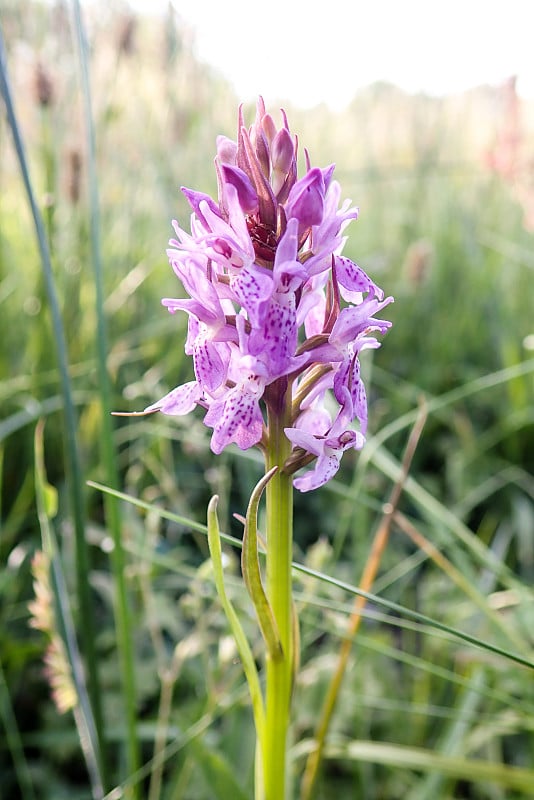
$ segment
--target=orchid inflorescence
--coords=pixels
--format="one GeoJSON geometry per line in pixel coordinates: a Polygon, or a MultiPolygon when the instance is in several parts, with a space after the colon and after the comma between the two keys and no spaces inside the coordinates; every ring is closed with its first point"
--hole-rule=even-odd
{"type": "Polygon", "coordinates": [[[193,357],[195,379],[179,386],[141,412],[186,415],[197,405],[207,409],[203,423],[212,428],[211,449],[217,454],[232,442],[243,450],[256,446],[265,447],[268,436],[264,408],[275,411],[290,398],[291,410],[284,432],[294,448],[282,469],[289,475],[315,460],[315,467],[294,479],[295,488],[305,492],[316,488],[327,482],[337,472],[344,450],[362,448],[367,426],[367,398],[360,372],[359,354],[364,349],[380,347],[374,333],[383,334],[392,324],[374,316],[391,301],[360,267],[341,254],[345,241],[344,228],[359,215],[348,199],[339,207],[341,188],[333,178],[334,164],[325,168],[312,167],[305,151],[306,175],[297,179],[297,139],[291,135],[284,111],[282,127],[278,129],[260,97],[254,124],[247,130],[240,107],[237,143],[223,136],[218,137],[215,164],[218,186],[218,202],[202,192],[181,188],[192,209],[190,235],[174,221],[175,238],[166,253],[189,298],[162,300],[170,312],[185,311],[188,315],[187,354],[193,357]]]}

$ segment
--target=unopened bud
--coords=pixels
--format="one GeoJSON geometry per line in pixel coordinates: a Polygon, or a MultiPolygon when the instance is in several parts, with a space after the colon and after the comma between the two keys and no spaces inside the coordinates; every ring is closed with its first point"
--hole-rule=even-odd
{"type": "Polygon", "coordinates": [[[286,206],[286,214],[288,219],[295,218],[299,221],[301,227],[305,229],[318,224],[322,221],[324,208],[324,199],[325,193],[323,171],[318,168],[313,168],[302,179],[295,183],[290,192],[286,206]]]}
{"type": "Polygon", "coordinates": [[[224,164],[236,165],[237,149],[237,144],[226,136],[220,135],[216,139],[217,154],[219,161],[224,164]]]}
{"type": "Polygon", "coordinates": [[[251,214],[256,212],[259,206],[257,194],[250,180],[244,171],[239,168],[223,164],[221,171],[225,182],[231,185],[236,189],[240,206],[245,214],[251,214]]]}
{"type": "Polygon", "coordinates": [[[277,133],[272,142],[271,148],[272,168],[272,184],[274,193],[278,196],[283,187],[288,194],[295,181],[296,175],[296,168],[295,147],[292,139],[287,129],[281,128],[277,133]]]}

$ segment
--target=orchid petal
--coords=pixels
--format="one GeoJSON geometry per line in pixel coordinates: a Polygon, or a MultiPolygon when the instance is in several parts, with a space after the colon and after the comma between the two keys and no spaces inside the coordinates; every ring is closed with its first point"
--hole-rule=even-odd
{"type": "Polygon", "coordinates": [[[202,389],[196,381],[192,381],[179,386],[172,390],[161,399],[144,409],[144,413],[148,413],[154,411],[160,411],[167,415],[185,415],[191,412],[195,407],[202,397],[202,389]]]}
{"type": "Polygon", "coordinates": [[[340,457],[336,454],[324,455],[318,459],[314,469],[306,472],[301,476],[295,478],[293,482],[295,488],[302,492],[307,492],[316,489],[325,484],[335,476],[339,469],[340,463],[340,457]]]}
{"type": "Polygon", "coordinates": [[[362,269],[348,258],[341,256],[336,256],[334,268],[337,280],[340,285],[351,292],[360,293],[368,292],[370,296],[377,297],[378,300],[382,300],[384,296],[383,290],[374,283],[362,269]]]}
{"type": "Polygon", "coordinates": [[[211,441],[211,450],[219,455],[228,444],[235,443],[241,450],[245,450],[255,445],[260,441],[263,431],[263,419],[259,404],[259,397],[248,391],[246,387],[235,387],[226,394],[225,398],[215,402],[211,405],[204,419],[205,424],[213,427],[213,433],[211,441]]]}
{"type": "Polygon", "coordinates": [[[230,285],[238,301],[247,312],[250,321],[253,326],[261,325],[266,315],[268,302],[273,290],[273,282],[271,274],[266,270],[262,271],[258,267],[254,270],[244,267],[237,274],[230,277],[230,285]]]}

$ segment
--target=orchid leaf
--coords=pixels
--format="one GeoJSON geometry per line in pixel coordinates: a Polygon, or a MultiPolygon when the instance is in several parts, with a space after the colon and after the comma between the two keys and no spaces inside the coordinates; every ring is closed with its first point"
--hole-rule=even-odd
{"type": "Polygon", "coordinates": [[[248,506],[244,530],[242,554],[241,561],[244,581],[256,612],[259,625],[268,650],[269,657],[277,661],[282,655],[282,648],[275,618],[264,589],[262,582],[258,553],[257,517],[259,503],[265,487],[278,468],[273,466],[258,483],[252,493],[248,506]]]}
{"type": "Polygon", "coordinates": [[[257,669],[251,649],[236,612],[226,592],[225,586],[220,532],[217,512],[218,496],[214,495],[209,502],[207,516],[207,528],[208,542],[213,568],[216,589],[228,621],[237,646],[250,692],[256,729],[261,744],[263,740],[263,733],[265,722],[265,714],[263,701],[257,669]]]}

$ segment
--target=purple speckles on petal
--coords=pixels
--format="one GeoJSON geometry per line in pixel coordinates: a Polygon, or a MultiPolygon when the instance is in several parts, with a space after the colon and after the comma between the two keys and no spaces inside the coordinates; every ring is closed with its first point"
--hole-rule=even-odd
{"type": "Polygon", "coordinates": [[[263,360],[269,364],[273,375],[280,375],[284,374],[289,363],[296,350],[297,338],[296,316],[294,302],[284,305],[274,299],[270,302],[265,320],[261,326],[252,330],[249,340],[250,352],[257,356],[263,353],[263,360]]]}
{"type": "Polygon", "coordinates": [[[202,397],[202,389],[195,380],[175,388],[170,392],[158,401],[144,409],[146,414],[153,411],[160,411],[165,414],[170,415],[185,415],[191,412],[202,397]]]}
{"type": "Polygon", "coordinates": [[[248,268],[243,268],[237,274],[230,276],[230,285],[237,300],[247,312],[251,325],[256,326],[261,325],[267,310],[267,305],[273,290],[273,281],[271,276],[267,271],[260,269],[253,270],[248,268]]]}
{"type": "Polygon", "coordinates": [[[294,479],[294,485],[299,491],[304,492],[311,491],[323,485],[335,476],[339,469],[340,463],[340,456],[334,455],[321,455],[317,461],[315,469],[307,471],[305,474],[294,479]]]}
{"type": "Polygon", "coordinates": [[[215,391],[226,379],[227,368],[217,348],[217,345],[209,341],[204,337],[198,337],[193,347],[193,353],[195,373],[198,381],[203,386],[211,393],[215,391]]]}
{"type": "MultiPolygon", "coordinates": [[[[384,293],[382,289],[376,285],[362,269],[348,258],[341,256],[336,256],[334,267],[338,284],[353,293],[369,293],[369,296],[373,296],[380,300],[384,298],[384,293]]],[[[353,298],[346,294],[346,300],[352,300],[353,298]]]]}
{"type": "Polygon", "coordinates": [[[205,424],[213,427],[211,446],[214,453],[219,454],[228,444],[235,443],[240,449],[245,450],[257,444],[261,440],[263,429],[263,418],[258,402],[258,397],[248,391],[246,387],[236,387],[227,393],[225,398],[212,404],[204,419],[205,424]]]}
{"type": "Polygon", "coordinates": [[[352,397],[355,417],[359,420],[361,433],[365,435],[367,431],[368,413],[366,389],[362,380],[358,380],[356,386],[352,388],[352,397]]]}
{"type": "Polygon", "coordinates": [[[352,405],[352,410],[351,419],[358,419],[361,432],[365,435],[367,427],[367,404],[365,388],[363,382],[360,377],[360,365],[357,357],[350,358],[348,356],[340,366],[335,376],[333,388],[335,397],[341,405],[344,403],[348,393],[350,397],[352,405]]]}

